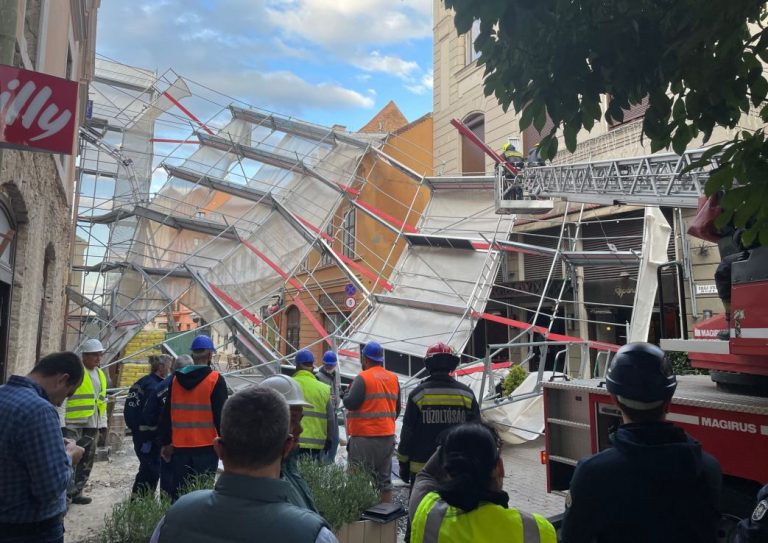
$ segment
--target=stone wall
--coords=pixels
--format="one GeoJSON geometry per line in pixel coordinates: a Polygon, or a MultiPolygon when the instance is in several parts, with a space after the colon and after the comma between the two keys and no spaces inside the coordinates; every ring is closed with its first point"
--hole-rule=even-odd
{"type": "Polygon", "coordinates": [[[72,231],[71,208],[52,155],[48,154],[6,150],[0,152],[0,198],[8,209],[16,228],[13,284],[12,289],[7,363],[5,370],[6,375],[27,373],[35,363],[39,334],[41,355],[60,350],[66,311],[65,288],[69,266],[72,231]],[[41,325],[41,301],[43,305],[43,317],[41,325]]]}

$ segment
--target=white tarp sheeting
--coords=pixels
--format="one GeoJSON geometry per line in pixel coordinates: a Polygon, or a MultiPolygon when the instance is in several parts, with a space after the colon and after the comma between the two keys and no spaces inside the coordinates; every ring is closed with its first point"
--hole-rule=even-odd
{"type": "MultiPolygon", "coordinates": [[[[385,349],[416,356],[423,357],[428,346],[439,341],[446,342],[458,352],[462,351],[472,332],[476,319],[472,318],[473,312],[483,312],[498,270],[500,253],[435,247],[409,246],[402,254],[394,272],[392,297],[417,301],[421,304],[432,302],[451,306],[457,309],[454,313],[417,307],[406,307],[382,303],[376,304],[369,317],[350,335],[350,340],[341,348],[355,352],[358,344],[374,340],[380,342],[385,349]]],[[[418,226],[420,233],[474,239],[507,239],[513,222],[510,217],[495,215],[492,191],[433,190],[431,201],[418,226]]],[[[351,370],[359,365],[359,361],[351,357],[343,357],[342,362],[351,370]]]]}

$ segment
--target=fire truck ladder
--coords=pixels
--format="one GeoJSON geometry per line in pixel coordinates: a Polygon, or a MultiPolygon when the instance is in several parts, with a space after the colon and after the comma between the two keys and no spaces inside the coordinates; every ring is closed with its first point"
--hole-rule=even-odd
{"type": "Polygon", "coordinates": [[[681,156],[673,153],[657,154],[631,158],[525,168],[520,173],[525,191],[535,198],[562,198],[575,202],[609,205],[623,204],[649,206],[663,206],[683,208],[697,208],[699,198],[703,193],[703,187],[710,174],[718,165],[717,157],[710,158],[708,166],[695,168],[689,171],[683,171],[701,158],[706,149],[689,150],[681,156]]]}

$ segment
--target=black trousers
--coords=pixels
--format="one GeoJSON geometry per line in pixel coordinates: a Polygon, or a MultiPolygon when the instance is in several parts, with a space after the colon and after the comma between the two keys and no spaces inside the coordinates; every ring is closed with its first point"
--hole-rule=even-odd
{"type": "Polygon", "coordinates": [[[189,479],[198,475],[209,474],[215,475],[218,467],[218,458],[212,446],[208,447],[192,448],[176,448],[173,453],[171,461],[174,477],[174,488],[171,496],[174,502],[179,496],[181,491],[185,485],[189,483],[189,479]]]}
{"type": "Polygon", "coordinates": [[[134,439],[134,449],[139,462],[139,468],[133,485],[132,492],[135,495],[141,492],[154,493],[157,487],[160,476],[161,467],[160,448],[154,440],[146,441],[134,439]]]}
{"type": "Polygon", "coordinates": [[[747,251],[742,251],[727,256],[723,258],[717,268],[714,276],[718,295],[723,302],[731,302],[732,270],[732,263],[744,260],[750,255],[747,251]]]}

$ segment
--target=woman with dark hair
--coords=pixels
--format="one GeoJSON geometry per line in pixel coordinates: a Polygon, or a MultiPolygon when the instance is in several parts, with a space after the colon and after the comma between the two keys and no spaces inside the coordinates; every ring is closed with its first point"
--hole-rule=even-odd
{"type": "Polygon", "coordinates": [[[530,514],[508,507],[508,494],[502,490],[504,468],[500,453],[501,442],[495,429],[483,424],[469,423],[452,428],[443,435],[441,445],[416,478],[410,499],[411,543],[457,543],[492,542],[527,543],[532,542],[557,543],[556,530],[543,516],[530,514]]]}

